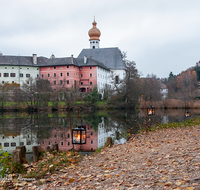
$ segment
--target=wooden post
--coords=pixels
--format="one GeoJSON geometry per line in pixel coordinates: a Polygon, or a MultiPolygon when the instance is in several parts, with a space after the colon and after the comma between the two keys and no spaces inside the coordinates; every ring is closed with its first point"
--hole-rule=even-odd
{"type": "Polygon", "coordinates": [[[57,142],[56,144],[52,144],[52,151],[54,151],[58,152],[59,150],[57,142]]]}
{"type": "Polygon", "coordinates": [[[12,154],[13,162],[15,163],[19,163],[23,164],[24,163],[26,159],[25,160],[26,156],[26,147],[24,146],[17,146],[15,150],[14,150],[12,154]]]}
{"type": "Polygon", "coordinates": [[[16,149],[20,149],[21,150],[21,154],[22,158],[24,158],[25,160],[26,156],[26,148],[23,144],[23,146],[17,146],[16,149]]]}
{"type": "Polygon", "coordinates": [[[12,158],[14,163],[22,163],[23,161],[21,154],[21,150],[19,149],[15,149],[12,154],[12,158]]]}
{"type": "Polygon", "coordinates": [[[41,154],[41,147],[39,146],[34,146],[32,147],[33,155],[33,162],[37,162],[41,154]]]}

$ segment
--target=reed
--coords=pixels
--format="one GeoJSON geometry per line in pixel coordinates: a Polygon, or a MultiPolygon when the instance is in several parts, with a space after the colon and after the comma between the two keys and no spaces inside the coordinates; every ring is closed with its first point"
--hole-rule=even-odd
{"type": "MultiPolygon", "coordinates": [[[[156,101],[146,101],[146,107],[151,106],[153,106],[158,109],[200,109],[200,100],[186,100],[170,99],[166,99],[168,100],[156,101]]],[[[140,104],[140,108],[143,109],[145,108],[145,101],[142,101],[140,104]]]]}

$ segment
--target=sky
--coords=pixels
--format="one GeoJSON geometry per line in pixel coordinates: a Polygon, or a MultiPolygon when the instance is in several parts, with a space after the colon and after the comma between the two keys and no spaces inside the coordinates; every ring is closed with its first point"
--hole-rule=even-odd
{"type": "Polygon", "coordinates": [[[136,63],[136,67],[143,78],[149,74],[153,74],[160,78],[164,78],[168,77],[170,72],[176,75],[189,68],[194,66],[200,59],[200,0],[3,0],[0,0],[0,51],[5,55],[12,55],[31,56],[36,53],[39,56],[50,57],[52,53],[57,57],[68,57],[72,56],[77,57],[83,48],[90,48],[88,32],[92,27],[94,16],[97,23],[97,28],[101,31],[100,42],[100,48],[117,47],[122,51],[127,52],[127,59],[136,63]]]}

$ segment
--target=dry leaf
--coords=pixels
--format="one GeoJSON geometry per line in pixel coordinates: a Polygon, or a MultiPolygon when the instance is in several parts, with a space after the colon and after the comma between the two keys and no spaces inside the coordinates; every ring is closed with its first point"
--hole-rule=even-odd
{"type": "Polygon", "coordinates": [[[69,183],[71,183],[75,181],[73,180],[75,179],[71,178],[69,179],[69,183]]]}

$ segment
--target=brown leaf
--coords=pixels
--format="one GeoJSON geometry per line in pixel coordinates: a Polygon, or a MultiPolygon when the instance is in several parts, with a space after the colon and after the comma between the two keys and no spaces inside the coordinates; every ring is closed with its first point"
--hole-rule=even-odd
{"type": "Polygon", "coordinates": [[[71,178],[69,179],[69,183],[71,183],[75,181],[73,180],[75,179],[71,178]]]}

